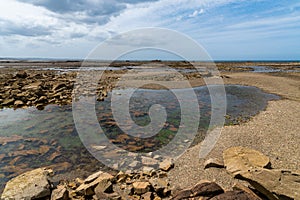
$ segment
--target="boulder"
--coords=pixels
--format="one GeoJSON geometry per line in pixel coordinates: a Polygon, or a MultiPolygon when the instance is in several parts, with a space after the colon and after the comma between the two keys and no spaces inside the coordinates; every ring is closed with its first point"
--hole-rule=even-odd
{"type": "Polygon", "coordinates": [[[223,153],[223,157],[226,170],[233,174],[235,176],[239,174],[244,171],[248,171],[249,169],[262,168],[268,167],[270,166],[270,162],[269,158],[260,152],[255,150],[243,147],[232,147],[228,149],[226,149],[223,153]]]}
{"type": "Polygon", "coordinates": [[[52,173],[52,170],[48,170],[44,168],[40,168],[25,173],[18,176],[14,178],[7,182],[6,186],[2,194],[1,199],[36,199],[41,198],[50,197],[50,185],[48,179],[49,174],[52,173]]]}

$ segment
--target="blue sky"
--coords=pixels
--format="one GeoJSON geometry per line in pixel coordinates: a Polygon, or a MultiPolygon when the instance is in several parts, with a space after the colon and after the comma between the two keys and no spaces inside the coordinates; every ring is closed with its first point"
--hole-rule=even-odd
{"type": "Polygon", "coordinates": [[[85,58],[92,49],[102,41],[108,38],[124,32],[143,27],[158,27],[172,29],[187,35],[203,46],[214,60],[300,60],[300,1],[290,0],[280,0],[276,1],[266,0],[0,0],[0,57],[31,57],[54,58],[85,58]]]}

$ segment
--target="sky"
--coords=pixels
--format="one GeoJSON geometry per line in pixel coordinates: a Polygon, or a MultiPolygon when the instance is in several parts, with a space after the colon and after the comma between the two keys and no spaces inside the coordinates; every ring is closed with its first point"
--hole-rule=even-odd
{"type": "MultiPolygon", "coordinates": [[[[100,43],[111,37],[139,28],[150,27],[164,28],[177,31],[193,39],[205,49],[213,60],[300,60],[300,0],[294,0],[171,0],[0,0],[0,57],[37,58],[84,59],[100,43]]],[[[139,55],[140,59],[147,58],[146,52],[139,55]]],[[[164,59],[168,59],[168,55],[164,55],[164,59]]],[[[174,39],[173,44],[179,42],[174,39]]]]}

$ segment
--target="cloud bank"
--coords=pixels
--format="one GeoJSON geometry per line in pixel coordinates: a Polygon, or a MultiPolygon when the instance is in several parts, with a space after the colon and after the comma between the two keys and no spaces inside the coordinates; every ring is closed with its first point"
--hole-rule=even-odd
{"type": "Polygon", "coordinates": [[[83,58],[100,42],[113,35],[137,28],[146,27],[156,27],[169,28],[186,34],[197,41],[205,47],[214,59],[299,59],[300,49],[299,45],[300,37],[300,4],[296,1],[284,1],[258,0],[247,1],[243,0],[138,0],[58,0],[0,0],[0,57],[46,57],[69,58],[83,58]]]}

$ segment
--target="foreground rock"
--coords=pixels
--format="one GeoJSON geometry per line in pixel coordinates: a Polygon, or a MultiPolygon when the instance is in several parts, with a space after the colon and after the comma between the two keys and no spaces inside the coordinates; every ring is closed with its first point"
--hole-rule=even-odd
{"type": "Polygon", "coordinates": [[[258,169],[250,170],[246,172],[241,173],[241,178],[249,182],[252,186],[270,199],[300,199],[300,174],[294,173],[290,171],[282,170],[258,169]]]}
{"type": "Polygon", "coordinates": [[[42,198],[50,196],[50,185],[48,179],[49,174],[52,173],[52,170],[47,170],[43,168],[40,168],[29,172],[27,172],[17,177],[12,179],[7,183],[2,195],[1,199],[7,200],[5,199],[35,199],[42,198]]]}
{"type": "Polygon", "coordinates": [[[59,185],[54,188],[50,188],[51,185],[47,179],[48,174],[51,172],[43,169],[38,169],[26,173],[12,180],[8,183],[4,192],[1,198],[4,199],[49,199],[53,200],[92,199],[96,200],[105,199],[125,200],[132,199],[158,200],[165,199],[208,199],[212,198],[219,199],[233,197],[237,199],[246,199],[245,197],[251,196],[251,194],[242,190],[223,193],[225,192],[219,185],[214,182],[206,181],[201,181],[192,188],[177,190],[171,187],[165,171],[157,170],[150,174],[142,172],[138,173],[126,173],[120,172],[114,176],[108,173],[100,171],[91,175],[84,180],[76,179],[73,181],[61,181],[60,185],[59,185]],[[222,193],[224,195],[219,198],[222,193]]]}
{"type": "Polygon", "coordinates": [[[230,172],[235,175],[239,175],[240,173],[244,171],[248,171],[249,169],[262,168],[269,167],[270,165],[270,161],[268,157],[264,155],[260,152],[255,150],[243,147],[232,147],[227,149],[223,152],[223,156],[225,167],[226,165],[226,170],[230,172]]]}
{"type": "Polygon", "coordinates": [[[270,166],[269,158],[260,152],[250,149],[242,147],[233,147],[224,151],[223,156],[226,169],[236,177],[236,178],[240,179],[245,180],[251,184],[254,188],[267,197],[272,200],[275,199],[300,199],[300,174],[286,170],[274,169],[266,169],[265,167],[270,166]]]}

